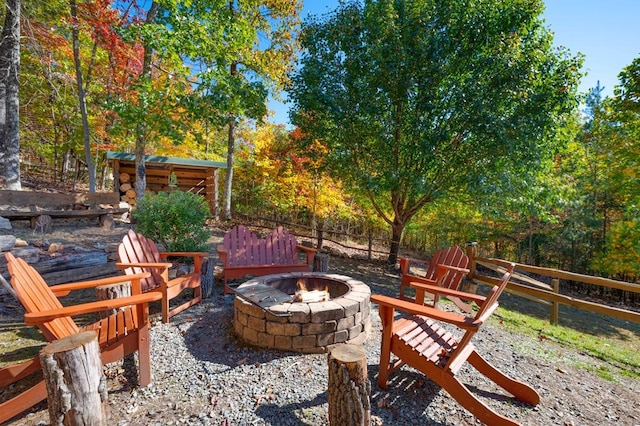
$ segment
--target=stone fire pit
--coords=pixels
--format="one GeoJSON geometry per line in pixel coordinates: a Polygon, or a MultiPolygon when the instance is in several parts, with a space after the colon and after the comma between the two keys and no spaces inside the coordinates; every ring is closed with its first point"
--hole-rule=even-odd
{"type": "Polygon", "coordinates": [[[308,353],[320,353],[329,351],[334,345],[344,343],[362,344],[370,331],[370,288],[365,284],[348,276],[320,273],[285,273],[259,277],[249,280],[238,287],[234,303],[234,326],[237,336],[248,344],[275,349],[308,353]],[[292,302],[297,286],[299,279],[305,280],[308,290],[328,289],[331,300],[322,302],[292,302]]]}

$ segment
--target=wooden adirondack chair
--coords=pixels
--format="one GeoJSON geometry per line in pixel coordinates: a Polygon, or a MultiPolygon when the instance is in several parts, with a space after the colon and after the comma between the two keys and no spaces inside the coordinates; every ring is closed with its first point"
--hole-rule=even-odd
{"type": "Polygon", "coordinates": [[[193,305],[202,301],[201,280],[201,269],[203,258],[209,254],[205,252],[160,252],[153,241],[129,229],[118,248],[119,262],[116,267],[123,270],[126,275],[149,272],[150,276],[142,281],[142,292],[155,291],[162,293],[162,322],[167,323],[169,318],[193,305]],[[168,272],[173,263],[166,262],[167,257],[192,257],[194,262],[194,272],[169,280],[168,272]],[[187,288],[193,289],[193,298],[170,310],[170,300],[178,296],[187,288]]]}
{"type": "MultiPolygon", "coordinates": [[[[16,258],[10,253],[5,253],[11,278],[11,284],[20,302],[26,310],[25,321],[26,325],[36,325],[49,342],[83,331],[94,330],[98,333],[102,362],[104,364],[116,361],[136,351],[139,355],[139,384],[146,387],[151,381],[150,344],[149,338],[148,303],[162,298],[159,294],[141,294],[141,280],[149,274],[139,274],[126,277],[113,277],[92,281],[58,285],[49,287],[37,271],[22,259],[16,258]],[[131,281],[132,296],[64,307],[57,298],[68,295],[70,291],[117,283],[124,280],[131,281]],[[83,328],[78,327],[71,317],[78,315],[119,308],[127,307],[117,313],[83,328]]],[[[0,404],[0,423],[20,413],[48,397],[44,380],[14,397],[0,404]]],[[[9,386],[41,369],[39,356],[32,360],[0,369],[0,387],[9,386]]]]}
{"type": "MultiPolygon", "coordinates": [[[[399,258],[401,274],[400,295],[400,299],[412,301],[415,300],[405,295],[406,287],[412,287],[411,283],[421,283],[431,285],[435,285],[450,289],[457,290],[465,274],[469,272],[466,268],[469,262],[469,259],[461,248],[456,245],[436,252],[429,262],[417,259],[402,257],[399,258]],[[416,265],[423,269],[427,269],[424,276],[415,275],[411,271],[411,265],[416,265]],[[447,273],[442,275],[438,269],[438,265],[442,265],[447,266],[447,273]]],[[[458,297],[450,295],[447,298],[451,300],[461,309],[467,313],[471,313],[471,307],[465,303],[458,297]]],[[[425,296],[431,298],[433,301],[432,307],[437,307],[440,295],[423,291],[415,295],[423,300],[425,296]]]]}
{"type": "Polygon", "coordinates": [[[518,423],[495,412],[474,395],[455,375],[467,360],[474,368],[520,400],[533,405],[538,404],[540,399],[536,391],[527,385],[503,374],[479,355],[471,341],[474,335],[498,307],[497,300],[509,281],[514,268],[514,264],[505,264],[506,271],[500,281],[494,286],[486,297],[424,284],[417,284],[427,291],[448,296],[452,295],[469,299],[477,303],[480,308],[473,318],[413,302],[377,295],[371,295],[371,301],[379,305],[379,313],[382,320],[383,330],[378,382],[379,388],[386,389],[389,374],[406,364],[422,372],[449,393],[457,402],[468,410],[481,421],[488,425],[517,425],[518,423]],[[460,339],[446,330],[436,321],[445,322],[465,331],[460,339]],[[394,319],[396,309],[410,314],[398,319],[394,319]],[[391,365],[391,352],[399,359],[391,365]]]}
{"type": "Polygon", "coordinates": [[[228,279],[238,278],[248,275],[260,276],[288,272],[309,272],[312,266],[316,250],[312,248],[298,245],[295,235],[282,227],[274,228],[264,239],[259,239],[257,235],[241,225],[237,225],[224,235],[222,244],[218,245],[217,250],[220,259],[223,263],[223,269],[217,278],[223,280],[224,294],[233,293],[232,289],[227,285],[228,279]],[[304,251],[307,260],[303,263],[298,261],[298,250],[304,251]]]}

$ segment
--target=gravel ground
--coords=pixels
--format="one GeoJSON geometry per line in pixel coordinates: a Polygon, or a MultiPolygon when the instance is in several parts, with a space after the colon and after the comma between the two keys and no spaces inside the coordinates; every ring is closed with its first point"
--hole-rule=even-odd
{"type": "MultiPolygon", "coordinates": [[[[151,331],[153,383],[147,388],[137,388],[135,370],[127,362],[108,368],[110,425],[327,425],[327,354],[305,355],[247,347],[235,339],[232,326],[233,296],[222,296],[219,286],[214,296],[171,319],[170,324],[163,324],[156,318],[151,331]]],[[[640,382],[622,378],[616,383],[604,380],[579,365],[597,367],[606,362],[569,351],[549,341],[513,335],[502,329],[497,320],[483,328],[474,341],[480,353],[503,371],[532,385],[541,395],[541,403],[535,407],[524,405],[506,394],[470,367],[464,367],[459,374],[460,379],[493,408],[525,425],[597,425],[612,424],[640,426],[640,410],[638,404],[640,382]]],[[[372,390],[370,394],[372,425],[463,425],[480,423],[435,384],[417,371],[404,367],[392,375],[387,392],[379,389],[376,384],[379,357],[381,328],[376,305],[372,305],[372,331],[365,345],[372,390]]],[[[399,283],[397,275],[373,264],[345,259],[332,258],[329,271],[352,276],[370,285],[374,294],[395,294],[399,283]]],[[[34,410],[8,423],[14,425],[48,424],[47,404],[40,404],[34,410]]]]}

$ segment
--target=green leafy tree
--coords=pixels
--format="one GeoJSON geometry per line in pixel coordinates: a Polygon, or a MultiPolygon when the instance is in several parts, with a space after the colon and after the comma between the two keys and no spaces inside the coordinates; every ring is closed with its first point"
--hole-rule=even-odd
{"type": "MultiPolygon", "coordinates": [[[[298,14],[301,7],[300,0],[252,1],[205,0],[196,2],[176,0],[154,0],[147,11],[141,14],[144,18],[131,23],[128,32],[131,39],[136,40],[144,47],[143,67],[136,86],[139,97],[128,104],[130,112],[138,110],[138,114],[133,113],[123,114],[126,108],[120,108],[119,112],[129,122],[136,123],[136,192],[139,197],[144,191],[144,152],[149,148],[152,123],[158,123],[148,111],[159,106],[154,100],[162,98],[163,94],[153,82],[163,73],[170,75],[172,79],[182,81],[186,90],[175,94],[175,104],[184,111],[180,118],[172,118],[175,142],[179,143],[180,134],[185,132],[179,127],[186,119],[201,121],[205,130],[209,124],[227,127],[227,176],[225,182],[225,213],[230,218],[231,187],[233,178],[233,159],[235,147],[235,128],[239,120],[246,119],[260,120],[267,114],[266,103],[269,93],[276,93],[286,79],[295,52],[296,40],[294,31],[298,26],[298,14]],[[174,73],[175,69],[167,70],[159,61],[175,63],[181,60],[187,72],[174,73]]],[[[173,117],[169,112],[156,117],[173,117]]]]}
{"type": "Polygon", "coordinates": [[[472,193],[492,192],[505,197],[535,180],[541,166],[547,164],[555,149],[555,130],[560,118],[577,107],[576,90],[582,59],[552,46],[552,36],[540,18],[543,1],[495,0],[479,3],[471,0],[451,2],[394,0],[342,2],[335,12],[321,19],[310,19],[303,27],[302,46],[305,50],[300,70],[294,76],[290,92],[293,103],[292,120],[311,138],[324,139],[330,148],[333,171],[356,190],[364,191],[381,217],[391,226],[392,238],[388,262],[395,263],[403,230],[412,217],[425,205],[452,192],[466,191],[472,193]]]}
{"type": "Polygon", "coordinates": [[[596,132],[601,142],[600,167],[600,178],[598,182],[600,208],[603,226],[603,250],[598,251],[593,262],[596,270],[607,275],[635,279],[640,275],[640,249],[638,237],[640,233],[640,221],[638,221],[638,207],[640,203],[640,118],[640,58],[635,58],[631,64],[623,69],[619,76],[619,84],[614,91],[614,98],[606,100],[599,118],[600,125],[592,131],[596,132]]]}
{"type": "Polygon", "coordinates": [[[192,61],[200,66],[196,76],[198,84],[195,94],[198,98],[192,105],[199,105],[200,109],[193,109],[194,113],[205,112],[198,118],[204,118],[227,126],[227,164],[224,195],[224,217],[231,219],[231,202],[235,145],[235,130],[240,119],[262,120],[267,112],[266,105],[268,94],[278,94],[286,81],[296,50],[295,29],[299,27],[300,0],[281,0],[265,2],[253,0],[240,2],[216,0],[200,1],[177,4],[172,14],[166,15],[166,22],[179,38],[186,41],[183,52],[192,61]]]}

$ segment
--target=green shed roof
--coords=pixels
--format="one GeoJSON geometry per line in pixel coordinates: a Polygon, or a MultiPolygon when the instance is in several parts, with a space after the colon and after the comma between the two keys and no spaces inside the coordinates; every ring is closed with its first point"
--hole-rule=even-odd
{"type": "MultiPolygon", "coordinates": [[[[208,167],[219,168],[227,168],[226,162],[220,162],[205,160],[188,159],[182,158],[159,156],[149,155],[145,155],[145,163],[162,163],[186,166],[208,167]]],[[[115,159],[129,161],[135,161],[135,154],[108,151],[106,154],[108,159],[115,159]]]]}

